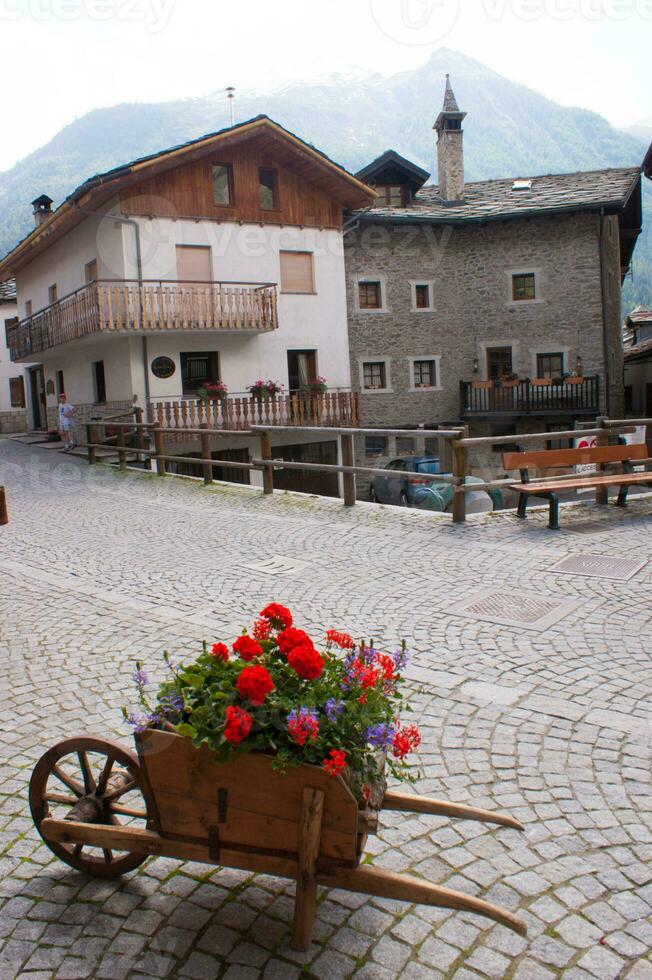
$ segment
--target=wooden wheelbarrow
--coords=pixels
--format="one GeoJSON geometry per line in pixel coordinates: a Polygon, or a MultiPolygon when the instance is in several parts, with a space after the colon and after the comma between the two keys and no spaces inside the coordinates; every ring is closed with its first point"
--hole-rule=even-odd
{"type": "MultiPolygon", "coordinates": [[[[376,832],[379,811],[357,801],[342,777],[331,777],[318,767],[305,765],[281,772],[272,768],[273,758],[262,754],[240,754],[227,764],[217,764],[208,748],[196,749],[187,738],[167,732],[149,730],[135,736],[137,755],[119,744],[88,736],[67,739],[52,747],[38,762],[30,779],[30,806],[35,825],[50,849],[71,867],[103,878],[114,878],[139,866],[148,856],[157,855],[230,867],[293,879],[297,881],[292,946],[304,951],[312,940],[318,884],[406,902],[478,913],[525,935],[525,924],[511,913],[479,898],[437,886],[416,878],[360,863],[368,833],[376,832]]],[[[380,809],[469,819],[521,830],[523,825],[509,816],[408,794],[385,792],[380,809]]]]}

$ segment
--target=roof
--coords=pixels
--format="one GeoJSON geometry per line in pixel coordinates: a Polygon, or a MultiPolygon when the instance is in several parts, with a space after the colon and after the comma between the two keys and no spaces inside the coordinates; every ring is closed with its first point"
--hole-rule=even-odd
{"type": "Polygon", "coordinates": [[[405,176],[415,191],[424,185],[430,176],[429,172],[416,165],[392,149],[388,149],[374,160],[355,174],[358,179],[367,183],[373,183],[379,174],[391,170],[398,171],[405,176]]]}
{"type": "Polygon", "coordinates": [[[0,282],[0,304],[14,304],[17,302],[16,289],[16,283],[14,279],[3,282],[0,282]]]}
{"type": "Polygon", "coordinates": [[[628,316],[626,321],[628,325],[636,326],[636,325],[652,323],[652,309],[647,309],[641,306],[634,308],[628,316]]]}
{"type": "Polygon", "coordinates": [[[49,244],[52,235],[59,237],[85,218],[78,208],[82,206],[90,210],[107,203],[119,192],[152,175],[167,171],[209,152],[217,145],[236,143],[255,135],[264,135],[277,146],[281,143],[292,148],[302,156],[302,175],[308,180],[327,177],[332,196],[348,209],[364,207],[375,199],[375,192],[324,153],[283,127],[266,115],[259,115],[243,122],[137,159],[89,178],[76,188],[50,216],[33,230],[0,261],[0,277],[10,274],[49,244]]]}
{"type": "Polygon", "coordinates": [[[652,359],[652,338],[636,345],[629,347],[624,350],[624,357],[625,361],[632,361],[652,359]]]}
{"type": "Polygon", "coordinates": [[[360,219],[366,222],[396,222],[448,224],[505,220],[534,215],[604,208],[613,211],[622,210],[640,180],[640,169],[631,167],[564,174],[534,176],[522,179],[531,180],[531,189],[516,191],[512,189],[514,178],[466,183],[463,201],[447,202],[440,197],[437,185],[425,185],[405,208],[374,206],[359,214],[360,219]]]}
{"type": "Polygon", "coordinates": [[[643,162],[642,167],[643,172],[647,178],[652,179],[652,142],[648,149],[643,162]]]}
{"type": "Polygon", "coordinates": [[[451,86],[449,73],[446,73],[446,81],[444,99],[442,110],[445,113],[449,112],[458,113],[460,112],[459,106],[451,86]]]}

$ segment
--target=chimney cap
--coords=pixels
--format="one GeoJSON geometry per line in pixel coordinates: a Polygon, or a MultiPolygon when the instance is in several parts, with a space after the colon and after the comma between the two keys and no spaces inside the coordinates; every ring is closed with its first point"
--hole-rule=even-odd
{"type": "Polygon", "coordinates": [[[466,116],[466,112],[461,112],[450,82],[450,76],[447,72],[443,104],[442,109],[437,118],[433,127],[436,130],[442,130],[445,120],[458,120],[461,122],[466,116]]]}
{"type": "Polygon", "coordinates": [[[35,211],[50,211],[53,200],[44,193],[33,200],[31,203],[35,211]]]}

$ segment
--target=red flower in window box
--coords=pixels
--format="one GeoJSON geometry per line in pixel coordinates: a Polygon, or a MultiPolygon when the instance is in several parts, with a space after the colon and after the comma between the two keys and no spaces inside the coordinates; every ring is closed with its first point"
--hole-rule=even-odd
{"type": "Polygon", "coordinates": [[[326,636],[327,642],[332,643],[342,649],[353,649],[355,646],[353,639],[347,634],[343,632],[332,629],[327,631],[326,636]]]}
{"type": "Polygon", "coordinates": [[[225,713],[226,721],[224,732],[224,736],[227,741],[234,745],[238,745],[247,738],[252,726],[252,716],[242,709],[236,706],[227,706],[225,713]]]}
{"type": "Polygon", "coordinates": [[[233,645],[233,649],[244,661],[250,661],[261,655],[263,652],[262,648],[256,640],[245,634],[237,638],[233,645]]]}
{"type": "Polygon", "coordinates": [[[277,637],[277,642],[279,650],[286,655],[295,647],[300,645],[313,646],[313,642],[305,631],[293,627],[289,627],[281,632],[277,637]]]}
{"type": "Polygon", "coordinates": [[[260,616],[264,619],[269,620],[274,627],[285,629],[291,627],[293,622],[292,614],[288,608],[277,603],[270,603],[260,612],[260,616]]]}
{"type": "Polygon", "coordinates": [[[219,642],[212,645],[211,655],[216,659],[224,661],[228,661],[229,657],[229,652],[228,647],[223,643],[219,642]]]}
{"type": "Polygon", "coordinates": [[[342,773],[346,767],[346,752],[342,750],[331,749],[328,757],[322,762],[322,767],[330,776],[335,777],[342,773]]]}
{"type": "Polygon", "coordinates": [[[254,665],[243,669],[238,678],[235,685],[239,694],[250,701],[252,705],[259,707],[264,703],[269,693],[276,688],[269,672],[264,666],[254,665]]]}
{"type": "Polygon", "coordinates": [[[323,659],[313,646],[303,645],[292,648],[288,655],[288,662],[302,679],[307,680],[314,680],[321,676],[323,669],[323,659]]]}

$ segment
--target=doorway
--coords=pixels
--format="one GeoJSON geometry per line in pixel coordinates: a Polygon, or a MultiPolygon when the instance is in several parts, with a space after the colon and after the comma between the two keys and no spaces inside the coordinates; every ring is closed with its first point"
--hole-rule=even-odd
{"type": "Polygon", "coordinates": [[[504,376],[512,373],[512,347],[496,347],[487,349],[487,380],[499,380],[504,376]]]}
{"type": "Polygon", "coordinates": [[[287,352],[289,389],[290,393],[300,393],[303,385],[317,377],[317,363],[315,350],[298,350],[287,352]]]}
{"type": "Polygon", "coordinates": [[[47,406],[43,366],[29,368],[30,391],[31,397],[32,422],[34,430],[44,430],[47,426],[47,406]]]}

